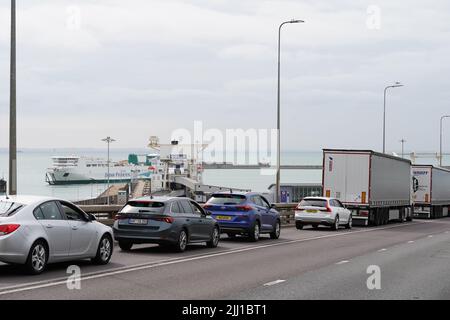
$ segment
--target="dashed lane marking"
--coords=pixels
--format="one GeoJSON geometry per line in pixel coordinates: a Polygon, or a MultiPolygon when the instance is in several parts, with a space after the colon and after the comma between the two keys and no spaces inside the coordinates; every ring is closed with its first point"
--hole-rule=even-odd
{"type": "Polygon", "coordinates": [[[279,279],[280,280],[277,280],[270,282],[264,284],[264,286],[271,286],[285,282],[287,280],[283,280],[279,279]]]}

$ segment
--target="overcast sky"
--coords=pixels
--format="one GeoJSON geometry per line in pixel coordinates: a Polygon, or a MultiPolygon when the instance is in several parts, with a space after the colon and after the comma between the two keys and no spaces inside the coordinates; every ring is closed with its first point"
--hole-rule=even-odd
{"type": "MultiPolygon", "coordinates": [[[[448,0],[424,1],[297,0],[289,1],[239,0],[130,0],[71,0],[17,0],[17,37],[18,147],[102,147],[101,138],[110,135],[117,139],[116,147],[144,147],[151,134],[167,141],[171,132],[178,128],[192,129],[194,120],[202,120],[205,128],[274,128],[276,124],[276,84],[277,34],[279,22],[293,18],[304,19],[307,23],[286,25],[282,32],[282,141],[284,150],[318,150],[323,147],[362,148],[381,149],[383,88],[399,80],[406,86],[388,91],[387,149],[399,151],[401,138],[405,138],[407,150],[438,151],[439,119],[442,114],[450,114],[450,4],[448,0]]],[[[8,147],[10,1],[0,0],[0,147],[8,147]]],[[[444,146],[450,151],[450,118],[444,146]]]]}

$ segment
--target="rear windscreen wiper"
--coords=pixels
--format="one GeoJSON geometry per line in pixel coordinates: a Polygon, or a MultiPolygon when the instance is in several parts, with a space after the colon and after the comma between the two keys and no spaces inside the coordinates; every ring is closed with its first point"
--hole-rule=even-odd
{"type": "Polygon", "coordinates": [[[22,205],[20,206],[19,206],[15,208],[14,209],[7,213],[7,216],[11,216],[13,213],[17,211],[23,207],[23,205],[22,205]]]}

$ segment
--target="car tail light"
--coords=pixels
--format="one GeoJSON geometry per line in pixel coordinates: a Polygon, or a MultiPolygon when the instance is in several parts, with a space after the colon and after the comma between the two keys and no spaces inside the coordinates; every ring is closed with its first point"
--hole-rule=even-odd
{"type": "Polygon", "coordinates": [[[204,210],[205,209],[207,209],[211,208],[211,205],[208,205],[207,204],[203,205],[204,210]]]}
{"type": "Polygon", "coordinates": [[[174,218],[169,216],[170,217],[163,217],[153,218],[153,220],[160,221],[168,223],[172,223],[174,222],[174,218]]]}
{"type": "Polygon", "coordinates": [[[332,211],[331,207],[329,207],[328,205],[324,208],[319,210],[321,211],[331,213],[332,211]]]}
{"type": "Polygon", "coordinates": [[[239,205],[241,206],[236,206],[237,211],[251,211],[253,208],[251,206],[247,205],[239,205]]]}
{"type": "Polygon", "coordinates": [[[17,230],[20,226],[19,224],[8,224],[4,225],[0,225],[0,236],[5,235],[7,235],[17,230]]]}
{"type": "Polygon", "coordinates": [[[114,216],[114,220],[121,220],[126,219],[126,217],[119,214],[117,214],[114,216]]]}

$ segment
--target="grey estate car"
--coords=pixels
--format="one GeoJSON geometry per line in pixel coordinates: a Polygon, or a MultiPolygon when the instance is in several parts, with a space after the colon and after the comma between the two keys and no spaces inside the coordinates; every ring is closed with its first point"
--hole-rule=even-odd
{"type": "Polygon", "coordinates": [[[155,243],[161,245],[170,245],[180,252],[184,251],[188,243],[197,243],[206,242],[208,247],[217,247],[220,237],[220,232],[218,223],[211,217],[209,212],[204,210],[198,203],[188,198],[170,197],[142,197],[136,199],[130,200],[120,211],[117,215],[113,227],[114,239],[118,241],[121,249],[127,251],[131,249],[133,244],[150,243],[155,243]]]}

